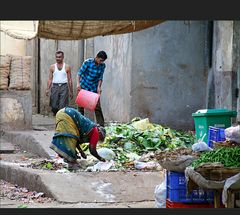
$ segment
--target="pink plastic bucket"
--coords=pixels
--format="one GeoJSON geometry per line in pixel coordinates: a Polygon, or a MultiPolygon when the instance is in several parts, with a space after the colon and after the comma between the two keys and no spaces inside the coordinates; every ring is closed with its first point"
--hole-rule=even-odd
{"type": "Polygon", "coordinates": [[[94,111],[96,107],[99,97],[99,94],[82,89],[81,89],[78,94],[75,102],[76,102],[77,105],[81,107],[85,108],[91,111],[94,111]]]}

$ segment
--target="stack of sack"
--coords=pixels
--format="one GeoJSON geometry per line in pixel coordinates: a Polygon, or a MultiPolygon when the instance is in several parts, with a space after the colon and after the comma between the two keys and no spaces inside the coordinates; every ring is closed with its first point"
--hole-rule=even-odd
{"type": "Polygon", "coordinates": [[[11,89],[12,90],[30,90],[31,86],[30,77],[32,56],[25,56],[5,55],[7,56],[1,55],[0,64],[0,89],[3,90],[11,89]]]}
{"type": "Polygon", "coordinates": [[[9,81],[10,65],[11,57],[9,56],[0,55],[0,90],[7,90],[8,88],[9,81]]]}

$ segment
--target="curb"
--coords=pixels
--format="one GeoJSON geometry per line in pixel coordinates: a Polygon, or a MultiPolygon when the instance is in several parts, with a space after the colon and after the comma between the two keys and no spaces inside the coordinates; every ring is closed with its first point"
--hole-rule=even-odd
{"type": "Polygon", "coordinates": [[[109,174],[108,172],[85,172],[61,174],[57,173],[47,172],[43,170],[33,169],[22,166],[19,164],[1,161],[0,170],[0,178],[12,183],[26,188],[33,191],[42,192],[48,197],[54,198],[57,202],[66,203],[111,203],[137,202],[150,201],[154,201],[154,188],[164,179],[162,174],[158,172],[113,172],[109,174]]]}
{"type": "Polygon", "coordinates": [[[55,198],[51,191],[50,191],[46,185],[42,182],[41,175],[38,171],[31,169],[24,168],[20,166],[19,165],[19,164],[10,163],[10,162],[1,161],[0,170],[0,179],[2,179],[11,183],[16,184],[22,187],[25,187],[30,190],[39,192],[43,192],[46,196],[51,198],[55,198]]]}
{"type": "Polygon", "coordinates": [[[18,146],[23,150],[39,156],[45,158],[51,159],[51,156],[43,149],[41,145],[35,138],[30,135],[21,134],[21,133],[3,131],[1,137],[2,135],[2,138],[13,144],[18,146]]]}

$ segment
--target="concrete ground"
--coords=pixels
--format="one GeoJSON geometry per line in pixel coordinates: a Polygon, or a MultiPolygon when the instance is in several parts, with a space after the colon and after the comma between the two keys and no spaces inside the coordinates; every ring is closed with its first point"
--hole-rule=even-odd
{"type": "Polygon", "coordinates": [[[44,203],[34,203],[36,202],[25,204],[21,201],[17,200],[10,200],[9,198],[5,197],[0,197],[0,208],[17,208],[23,206],[21,205],[26,205],[27,208],[154,208],[155,206],[155,202],[153,201],[134,202],[114,203],[67,203],[63,203],[55,201],[49,203],[49,202],[42,204],[44,203]]]}
{"type": "MultiPolygon", "coordinates": [[[[44,158],[51,159],[57,155],[49,147],[54,131],[54,118],[40,115],[33,115],[33,130],[27,131],[5,131],[1,132],[1,144],[7,142],[13,145],[16,150],[12,153],[1,153],[0,179],[21,186],[33,191],[42,192],[48,197],[52,198],[55,201],[44,203],[28,203],[26,207],[45,207],[96,208],[96,207],[103,208],[153,208],[155,204],[155,198],[154,193],[155,187],[161,183],[164,178],[162,171],[125,171],[103,172],[78,172],[60,173],[48,170],[36,169],[28,168],[27,165],[32,162],[44,158]]],[[[1,207],[7,208],[10,207],[18,207],[22,203],[16,200],[11,200],[1,194],[1,207]]]]}

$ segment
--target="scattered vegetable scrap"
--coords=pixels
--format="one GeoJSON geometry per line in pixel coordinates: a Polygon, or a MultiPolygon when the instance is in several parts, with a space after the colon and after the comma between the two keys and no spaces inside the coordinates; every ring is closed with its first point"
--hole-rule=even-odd
{"type": "MultiPolygon", "coordinates": [[[[182,147],[189,151],[195,139],[194,133],[190,132],[177,131],[173,129],[149,122],[148,118],[143,119],[136,117],[129,123],[122,124],[118,123],[109,123],[109,125],[105,126],[107,135],[104,141],[98,145],[98,152],[108,160],[112,160],[114,162],[108,171],[115,170],[134,170],[138,169],[140,170],[149,169],[156,170],[160,168],[156,156],[156,152],[171,153],[168,151],[172,151],[182,147]],[[139,165],[139,162],[149,162],[145,164],[139,165]],[[148,168],[142,168],[142,166],[146,167],[146,164],[148,168]]],[[[66,166],[66,163],[57,163],[56,160],[45,160],[36,162],[28,166],[32,168],[58,171],[63,171],[66,166]]],[[[89,143],[82,143],[81,147],[87,155],[87,160],[81,159],[81,170],[83,171],[97,163],[90,162],[89,143]],[[83,166],[83,161],[86,161],[83,166]]]]}
{"type": "Polygon", "coordinates": [[[129,123],[124,124],[116,123],[111,123],[106,127],[107,135],[104,142],[98,147],[104,147],[111,148],[115,152],[116,156],[116,168],[123,169],[130,166],[131,162],[137,159],[131,159],[128,155],[130,152],[135,154],[137,156],[143,156],[150,152],[163,151],[176,149],[180,147],[190,147],[194,143],[195,135],[191,132],[177,131],[173,129],[156,124],[150,123],[148,119],[143,119],[136,117],[129,123]]]}
{"type": "Polygon", "coordinates": [[[24,207],[25,209],[26,205],[25,204],[33,202],[38,203],[42,203],[51,202],[55,200],[45,196],[45,194],[41,192],[31,191],[24,187],[21,187],[17,185],[12,184],[3,180],[0,180],[0,187],[1,189],[0,196],[6,197],[12,200],[18,200],[23,202],[24,204],[18,207],[22,208],[24,207]]]}

